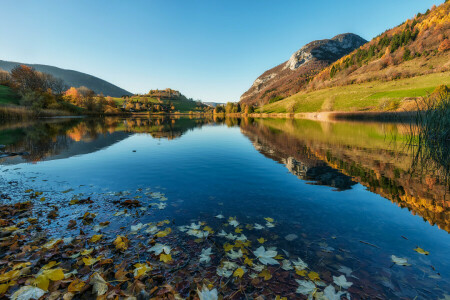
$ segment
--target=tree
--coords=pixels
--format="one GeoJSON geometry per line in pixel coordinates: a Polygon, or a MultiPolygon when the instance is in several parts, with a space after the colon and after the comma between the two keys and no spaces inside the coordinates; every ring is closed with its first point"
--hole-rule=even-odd
{"type": "Polygon", "coordinates": [[[63,99],[66,101],[74,104],[80,106],[82,105],[82,101],[81,96],[77,89],[74,87],[70,87],[64,94],[63,99]]]}
{"type": "Polygon", "coordinates": [[[34,91],[43,90],[44,84],[42,77],[35,69],[25,65],[18,65],[11,70],[11,79],[13,83],[19,90],[19,91],[23,93],[27,91],[34,91]]]}

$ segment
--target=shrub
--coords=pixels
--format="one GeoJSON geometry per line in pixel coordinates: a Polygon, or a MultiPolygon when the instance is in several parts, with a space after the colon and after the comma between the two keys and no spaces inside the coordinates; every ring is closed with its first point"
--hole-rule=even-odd
{"type": "Polygon", "coordinates": [[[444,39],[446,40],[442,41],[438,49],[439,52],[444,52],[450,50],[450,40],[448,39],[444,39]]]}
{"type": "Polygon", "coordinates": [[[272,97],[269,101],[269,103],[273,103],[284,99],[284,97],[279,95],[272,97]]]}

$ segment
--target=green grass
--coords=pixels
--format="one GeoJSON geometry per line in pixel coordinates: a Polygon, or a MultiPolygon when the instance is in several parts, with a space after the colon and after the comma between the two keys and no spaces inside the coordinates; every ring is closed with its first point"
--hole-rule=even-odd
{"type": "Polygon", "coordinates": [[[380,92],[373,94],[366,99],[375,100],[386,98],[399,99],[400,99],[408,97],[424,97],[433,92],[433,91],[436,87],[437,86],[433,86],[431,87],[420,88],[416,89],[404,90],[388,91],[380,92]]]}
{"type": "Polygon", "coordinates": [[[351,111],[378,110],[383,101],[390,100],[398,102],[407,97],[418,97],[425,96],[440,84],[450,85],[450,72],[443,72],[386,82],[377,81],[323,89],[307,93],[301,92],[285,99],[274,103],[263,106],[259,111],[266,113],[283,113],[290,112],[294,113],[305,112],[317,112],[323,110],[323,107],[328,107],[327,111],[351,111]]]}
{"type": "Polygon", "coordinates": [[[9,104],[19,104],[20,97],[10,88],[6,86],[0,85],[0,105],[9,104]]]}

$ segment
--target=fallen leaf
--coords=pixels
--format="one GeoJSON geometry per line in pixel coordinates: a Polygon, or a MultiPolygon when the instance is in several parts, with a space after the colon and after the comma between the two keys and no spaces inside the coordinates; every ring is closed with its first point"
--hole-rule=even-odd
{"type": "Polygon", "coordinates": [[[425,250],[419,247],[418,247],[413,250],[419,253],[419,254],[428,255],[429,255],[429,251],[425,251],[425,250]]]}
{"type": "Polygon", "coordinates": [[[235,270],[233,274],[234,277],[237,277],[242,278],[245,272],[244,269],[240,268],[239,268],[235,270]]]}
{"type": "Polygon", "coordinates": [[[75,279],[75,280],[71,282],[71,283],[68,287],[68,291],[71,292],[78,292],[82,290],[85,285],[85,282],[83,281],[78,280],[80,279],[75,279]]]}
{"type": "Polygon", "coordinates": [[[160,261],[162,261],[166,263],[171,261],[172,259],[171,255],[169,254],[161,254],[160,257],[160,261]]]}

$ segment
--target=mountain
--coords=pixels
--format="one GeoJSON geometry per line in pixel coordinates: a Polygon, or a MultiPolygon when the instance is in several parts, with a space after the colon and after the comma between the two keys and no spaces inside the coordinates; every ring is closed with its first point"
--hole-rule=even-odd
{"type": "Polygon", "coordinates": [[[106,81],[91,75],[76,71],[63,69],[57,67],[45,65],[35,64],[27,64],[23,63],[6,61],[0,60],[0,69],[7,71],[11,71],[11,69],[18,65],[26,65],[34,68],[38,71],[50,74],[65,81],[68,86],[78,87],[85,86],[91,89],[98,94],[103,93],[105,96],[120,97],[124,95],[131,95],[131,93],[106,81]]]}
{"type": "Polygon", "coordinates": [[[394,111],[413,110],[417,108],[415,100],[432,92],[440,85],[450,85],[450,0],[438,6],[434,6],[423,13],[419,13],[414,17],[391,29],[387,30],[367,43],[329,65],[312,78],[309,83],[304,85],[298,93],[275,103],[265,105],[260,111],[266,113],[290,113],[328,111],[394,111]]]}
{"type": "Polygon", "coordinates": [[[346,55],[367,42],[366,40],[355,34],[349,33],[334,36],[332,39],[327,39],[314,41],[304,46],[292,55],[289,60],[265,72],[259,77],[254,82],[250,89],[241,96],[240,103],[247,104],[264,104],[269,102],[276,101],[296,93],[310,81],[313,76],[333,62],[346,55]]]}

